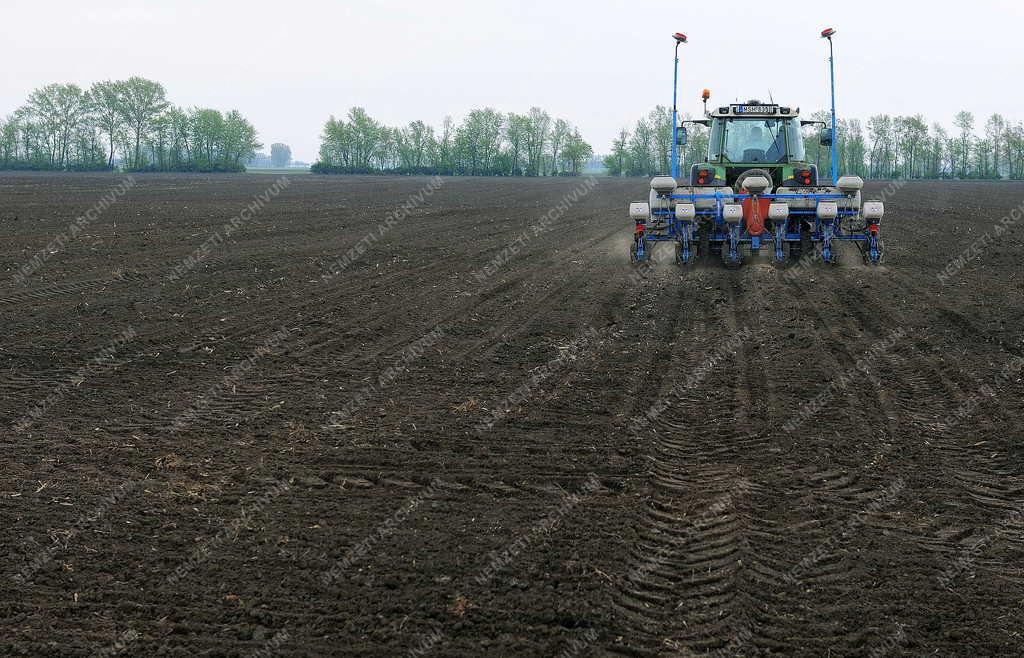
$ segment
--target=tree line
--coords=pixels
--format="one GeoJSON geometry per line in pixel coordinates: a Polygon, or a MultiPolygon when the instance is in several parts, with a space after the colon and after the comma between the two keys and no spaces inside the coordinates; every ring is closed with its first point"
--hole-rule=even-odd
{"type": "MultiPolygon", "coordinates": [[[[255,128],[238,112],[201,108],[183,109],[170,104],[163,84],[135,76],[126,80],[97,82],[86,90],[74,84],[51,84],[33,91],[23,106],[0,122],[0,169],[100,170],[118,167],[131,171],[241,171],[260,145],[255,128]]],[[[499,112],[491,108],[471,110],[459,124],[447,116],[438,129],[418,120],[401,127],[390,127],[370,117],[363,108],[353,107],[343,119],[329,118],[321,135],[320,158],[312,170],[324,173],[395,173],[521,176],[578,175],[594,152],[575,126],[534,106],[525,114],[499,112]]],[[[1024,179],[1024,123],[993,114],[980,126],[971,112],[961,111],[953,119],[954,130],[920,116],[874,115],[864,123],[859,119],[840,119],[835,142],[842,171],[870,178],[1024,179]]],[[[648,176],[669,171],[672,135],[671,114],[667,107],[657,106],[630,128],[623,128],[613,141],[611,153],[602,160],[610,175],[648,176]]],[[[689,126],[689,142],[681,151],[682,171],[705,158],[709,130],[701,126],[689,126]]],[[[819,146],[817,128],[804,129],[806,157],[827,172],[830,158],[828,148],[819,146]]],[[[289,160],[290,149],[280,144],[271,147],[277,167],[289,160]]],[[[828,112],[820,111],[806,118],[828,121],[828,112]]]]}
{"type": "MultiPolygon", "coordinates": [[[[836,148],[841,171],[867,178],[945,179],[1024,179],[1024,122],[1012,122],[998,113],[988,118],[980,135],[976,129],[976,118],[971,112],[963,111],[954,115],[954,132],[936,122],[929,123],[922,115],[906,116],[874,115],[865,123],[858,119],[840,119],[837,124],[836,148]]],[[[611,175],[651,176],[669,171],[672,139],[671,111],[663,106],[658,106],[630,128],[623,128],[613,141],[611,153],[603,158],[605,167],[611,175]]],[[[680,149],[680,171],[686,173],[693,164],[703,162],[707,151],[709,132],[704,126],[688,124],[688,144],[680,149]]],[[[805,127],[803,133],[807,160],[816,163],[821,172],[829,171],[831,155],[828,148],[820,145],[818,127],[805,127]]],[[[830,122],[829,111],[819,111],[804,119],[830,122]]]]}
{"type": "Polygon", "coordinates": [[[922,115],[906,116],[874,115],[862,126],[859,120],[842,121],[837,128],[839,155],[852,170],[872,178],[897,178],[1024,179],[1024,122],[1012,122],[998,113],[990,116],[983,126],[976,126],[975,114],[962,110],[954,116],[952,132],[938,122],[929,123],[922,115]]]}
{"type": "Polygon", "coordinates": [[[529,176],[578,175],[594,151],[576,127],[563,119],[554,119],[542,109],[534,107],[526,114],[502,113],[490,108],[474,109],[458,124],[450,117],[446,117],[438,129],[419,121],[414,121],[403,127],[389,127],[369,116],[363,108],[353,107],[344,119],[329,118],[321,136],[320,159],[313,167],[315,172],[356,174],[385,173],[436,175],[529,176]]]}
{"type": "Polygon", "coordinates": [[[260,146],[255,128],[237,111],[223,112],[206,108],[182,109],[169,103],[164,85],[141,77],[133,77],[126,80],[97,82],[86,90],[74,84],[51,84],[33,91],[24,105],[0,122],[0,168],[42,170],[112,170],[116,164],[129,171],[243,171],[245,162],[260,146]]]}

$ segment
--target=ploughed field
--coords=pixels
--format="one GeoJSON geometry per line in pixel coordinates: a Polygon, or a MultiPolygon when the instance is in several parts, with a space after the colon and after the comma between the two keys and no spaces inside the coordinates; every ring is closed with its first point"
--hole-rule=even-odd
{"type": "Polygon", "coordinates": [[[757,261],[733,271],[711,261],[684,269],[657,255],[649,269],[629,266],[627,202],[647,198],[644,180],[535,180],[291,177],[285,185],[272,176],[139,176],[118,191],[119,176],[2,174],[0,178],[0,316],[4,333],[0,348],[0,655],[307,656],[624,655],[1021,655],[1024,651],[1024,404],[1022,224],[998,224],[1024,201],[1023,184],[913,183],[888,189],[884,265],[865,267],[848,244],[840,266],[781,267],[757,261]]]}

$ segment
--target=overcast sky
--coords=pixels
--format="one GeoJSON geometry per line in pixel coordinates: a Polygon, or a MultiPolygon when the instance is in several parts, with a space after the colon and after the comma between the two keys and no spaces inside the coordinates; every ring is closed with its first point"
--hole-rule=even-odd
{"type": "Polygon", "coordinates": [[[357,104],[392,126],[420,118],[437,126],[447,113],[459,120],[470,108],[488,106],[521,113],[536,105],[577,124],[598,153],[606,153],[615,132],[658,104],[671,103],[672,32],[685,31],[691,42],[682,48],[681,110],[700,113],[700,89],[711,88],[714,103],[767,97],[811,111],[828,105],[827,44],[818,36],[824,27],[835,27],[839,115],[865,118],[873,113],[920,113],[949,125],[956,110],[972,109],[981,119],[996,111],[1024,120],[1020,67],[1024,62],[1024,3],[1008,0],[978,0],[965,4],[863,0],[843,3],[645,1],[487,0],[290,0],[286,2],[189,0],[4,0],[0,12],[0,115],[13,111],[34,88],[50,82],[90,82],[140,75],[162,82],[176,105],[239,109],[257,128],[264,143],[289,143],[297,160],[314,160],[323,121],[357,104]]]}

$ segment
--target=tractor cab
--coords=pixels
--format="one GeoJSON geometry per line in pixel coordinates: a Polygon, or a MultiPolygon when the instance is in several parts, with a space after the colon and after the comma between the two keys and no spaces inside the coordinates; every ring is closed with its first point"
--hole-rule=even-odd
{"type": "MultiPolygon", "coordinates": [[[[710,128],[705,162],[692,165],[689,184],[703,186],[735,186],[738,180],[751,170],[770,179],[774,186],[814,186],[818,184],[817,166],[807,163],[798,109],[752,100],[746,103],[723,106],[707,112],[707,119],[693,122],[710,128]]],[[[685,128],[680,132],[685,142],[685,128]]]]}

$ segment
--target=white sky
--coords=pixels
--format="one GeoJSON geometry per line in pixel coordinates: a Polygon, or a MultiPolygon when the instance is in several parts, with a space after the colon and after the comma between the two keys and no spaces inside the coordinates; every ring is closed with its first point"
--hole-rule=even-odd
{"type": "Polygon", "coordinates": [[[755,97],[800,106],[808,113],[828,105],[827,44],[818,36],[824,27],[836,28],[839,115],[865,118],[872,113],[920,113],[949,125],[956,110],[971,109],[982,120],[996,110],[1024,120],[1024,95],[1019,68],[1024,62],[1024,3],[1008,0],[975,0],[967,4],[865,0],[858,2],[758,2],[522,0],[369,0],[351,1],[173,0],[3,0],[0,14],[0,115],[14,110],[34,88],[50,82],[90,82],[140,75],[162,82],[176,105],[238,109],[254,123],[264,143],[289,143],[297,160],[315,160],[321,127],[330,114],[341,115],[356,104],[392,126],[420,118],[436,126],[447,113],[458,119],[474,106],[524,112],[534,104],[578,124],[598,153],[606,153],[615,132],[658,104],[671,103],[672,32],[683,31],[691,38],[682,49],[681,110],[700,113],[700,89],[712,88],[714,104],[755,97]]]}

